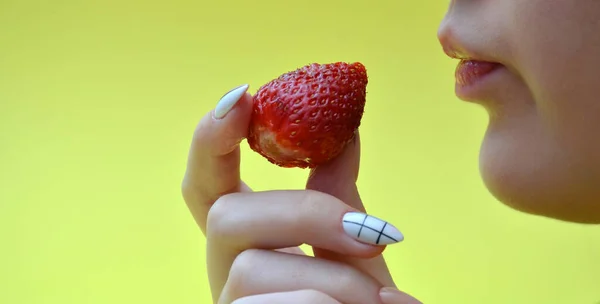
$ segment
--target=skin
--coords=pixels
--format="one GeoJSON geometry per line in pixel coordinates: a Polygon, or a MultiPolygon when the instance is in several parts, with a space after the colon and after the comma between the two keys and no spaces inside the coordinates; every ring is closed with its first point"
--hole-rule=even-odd
{"type": "Polygon", "coordinates": [[[341,228],[341,220],[344,214],[351,211],[366,212],[355,183],[358,177],[360,153],[360,141],[359,136],[333,161],[311,171],[305,190],[253,192],[240,178],[240,157],[239,144],[247,133],[252,107],[252,98],[247,92],[224,118],[217,119],[213,110],[203,117],[194,134],[182,187],[183,196],[194,218],[207,240],[207,269],[214,303],[224,304],[237,303],[357,303],[420,303],[415,299],[397,290],[394,294],[379,295],[383,287],[396,287],[381,253],[385,248],[359,243],[345,234],[341,228]],[[315,258],[308,257],[298,248],[302,244],[312,245],[315,258]]]}
{"type": "Polygon", "coordinates": [[[478,1],[454,0],[451,4],[438,32],[441,41],[457,49],[476,54],[486,60],[502,63],[506,68],[478,99],[470,101],[483,105],[490,115],[489,126],[481,149],[480,166],[483,178],[491,193],[502,202],[518,210],[561,220],[585,223],[600,223],[600,143],[597,139],[600,131],[600,33],[600,2],[593,0],[561,1],[557,0],[501,1],[478,1]]]}
{"type": "MultiPolygon", "coordinates": [[[[502,202],[520,211],[565,221],[600,224],[600,147],[600,99],[600,1],[592,0],[563,1],[559,0],[453,0],[437,34],[446,50],[459,56],[501,63],[503,67],[478,91],[477,98],[463,98],[481,105],[489,112],[490,121],[481,149],[480,165],[483,178],[490,192],[502,202]]],[[[247,133],[251,107],[251,97],[247,92],[225,117],[216,119],[212,110],[203,117],[194,134],[182,187],[183,196],[194,218],[207,239],[208,274],[214,303],[250,304],[255,303],[396,303],[421,303],[412,297],[395,289],[395,293],[382,295],[382,288],[395,286],[381,253],[385,248],[356,243],[346,237],[339,228],[339,218],[347,211],[365,211],[355,183],[359,171],[360,139],[350,145],[342,155],[329,164],[312,171],[305,191],[285,191],[253,192],[240,178],[240,155],[239,144],[247,133]],[[312,245],[315,258],[307,257],[297,246],[304,243],[312,245]],[[314,227],[318,234],[305,227],[314,227]]]]}

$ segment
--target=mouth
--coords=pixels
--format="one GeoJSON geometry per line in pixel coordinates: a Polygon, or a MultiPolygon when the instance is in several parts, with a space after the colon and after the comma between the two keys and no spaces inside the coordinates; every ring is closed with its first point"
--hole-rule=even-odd
{"type": "Polygon", "coordinates": [[[460,88],[466,88],[477,85],[479,82],[484,81],[487,76],[498,70],[503,66],[499,63],[486,61],[467,59],[461,59],[458,64],[455,71],[456,86],[460,88]]]}
{"type": "Polygon", "coordinates": [[[487,58],[474,52],[458,46],[445,37],[441,37],[440,41],[447,56],[454,59],[458,59],[459,61],[455,70],[455,94],[461,99],[467,101],[480,101],[487,98],[487,94],[493,86],[497,85],[498,75],[506,69],[504,65],[496,61],[487,58]]]}

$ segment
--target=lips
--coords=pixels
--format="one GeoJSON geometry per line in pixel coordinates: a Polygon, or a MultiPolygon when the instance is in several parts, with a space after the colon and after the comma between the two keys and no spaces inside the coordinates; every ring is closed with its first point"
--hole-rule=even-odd
{"type": "Polygon", "coordinates": [[[462,87],[467,87],[476,84],[478,81],[502,66],[501,64],[493,62],[475,60],[463,59],[458,64],[455,71],[456,85],[462,87]]]}
{"type": "Polygon", "coordinates": [[[494,93],[494,88],[501,84],[499,81],[503,81],[503,73],[497,73],[504,70],[504,65],[491,59],[472,44],[466,44],[455,36],[455,32],[449,26],[440,28],[439,39],[445,53],[450,57],[459,61],[455,71],[456,84],[455,87],[457,97],[467,101],[483,101],[494,97],[489,95],[494,93]],[[492,77],[492,75],[496,75],[501,77],[492,77]]]}

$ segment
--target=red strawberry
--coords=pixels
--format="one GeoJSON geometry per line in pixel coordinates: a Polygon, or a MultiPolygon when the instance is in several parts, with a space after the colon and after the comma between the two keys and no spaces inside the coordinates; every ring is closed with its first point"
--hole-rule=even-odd
{"type": "Polygon", "coordinates": [[[366,88],[368,81],[366,69],[361,63],[349,63],[337,62],[328,64],[311,64],[284,74],[261,87],[254,96],[253,112],[248,135],[248,142],[251,148],[278,166],[285,167],[313,168],[327,162],[341,153],[344,148],[354,137],[363,115],[366,98],[366,88]]]}

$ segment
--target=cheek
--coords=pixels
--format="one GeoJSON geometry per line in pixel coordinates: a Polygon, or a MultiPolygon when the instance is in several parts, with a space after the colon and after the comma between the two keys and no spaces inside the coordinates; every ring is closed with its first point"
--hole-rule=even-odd
{"type": "Polygon", "coordinates": [[[600,34],[600,1],[591,0],[569,1],[532,0],[519,2],[522,13],[515,15],[513,22],[514,26],[511,30],[511,43],[517,67],[528,87],[537,107],[538,122],[551,136],[558,146],[572,156],[587,159],[600,169],[600,145],[596,139],[600,130],[600,34]]]}
{"type": "Polygon", "coordinates": [[[511,105],[525,113],[518,117],[513,115],[517,110],[491,121],[481,152],[481,168],[483,178],[491,192],[503,202],[522,211],[573,221],[588,222],[600,222],[600,165],[600,96],[600,11],[600,1],[592,0],[566,1],[539,0],[519,1],[513,0],[511,11],[519,12],[506,21],[505,40],[509,43],[512,63],[527,87],[527,93],[521,98],[534,101],[534,108],[525,108],[524,103],[512,102],[511,105]]]}
{"type": "MultiPolygon", "coordinates": [[[[583,3],[587,1],[565,1],[531,0],[522,2],[521,8],[523,13],[514,15],[507,33],[511,46],[511,52],[517,68],[535,96],[543,100],[547,98],[549,93],[554,97],[566,98],[569,93],[575,93],[582,88],[597,83],[599,73],[600,59],[600,1],[591,1],[598,4],[591,7],[583,7],[573,3],[583,3]],[[542,6],[544,11],[539,12],[542,6]]],[[[542,108],[553,105],[546,103],[539,103],[542,108]]]]}

